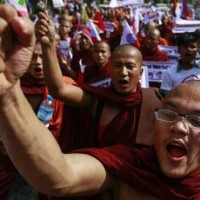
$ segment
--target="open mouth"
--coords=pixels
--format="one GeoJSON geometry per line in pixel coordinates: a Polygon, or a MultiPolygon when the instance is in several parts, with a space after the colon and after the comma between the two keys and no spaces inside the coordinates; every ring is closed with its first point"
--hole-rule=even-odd
{"type": "Polygon", "coordinates": [[[128,81],[124,79],[122,80],[120,80],[119,83],[121,85],[127,85],[128,83],[128,81]]]}
{"type": "Polygon", "coordinates": [[[42,71],[42,69],[38,67],[35,67],[34,71],[38,73],[42,71]]]}
{"type": "Polygon", "coordinates": [[[195,56],[190,54],[185,54],[185,57],[189,58],[193,58],[195,56]]]}
{"type": "Polygon", "coordinates": [[[166,148],[168,152],[173,159],[179,159],[186,155],[187,154],[187,150],[185,146],[182,144],[177,142],[173,142],[169,144],[168,144],[166,148]]]}

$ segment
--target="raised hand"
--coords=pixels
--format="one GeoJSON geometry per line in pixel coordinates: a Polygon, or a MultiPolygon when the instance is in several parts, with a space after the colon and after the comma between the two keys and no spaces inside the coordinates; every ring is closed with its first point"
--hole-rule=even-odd
{"type": "Polygon", "coordinates": [[[35,30],[37,39],[44,45],[44,44],[49,45],[56,41],[55,35],[56,35],[55,29],[54,25],[49,16],[47,12],[47,11],[45,12],[41,12],[38,14],[39,20],[37,21],[35,30]]]}
{"type": "Polygon", "coordinates": [[[6,5],[0,5],[0,95],[4,94],[7,90],[13,86],[16,82],[25,72],[28,68],[30,63],[33,48],[35,43],[34,30],[34,26],[32,22],[28,18],[24,18],[17,16],[17,12],[10,6],[6,5]]]}

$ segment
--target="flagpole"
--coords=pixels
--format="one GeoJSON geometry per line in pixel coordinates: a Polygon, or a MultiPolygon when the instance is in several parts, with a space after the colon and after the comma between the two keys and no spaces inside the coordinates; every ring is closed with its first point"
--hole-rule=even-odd
{"type": "Polygon", "coordinates": [[[48,0],[45,0],[45,8],[47,9],[48,0]]]}

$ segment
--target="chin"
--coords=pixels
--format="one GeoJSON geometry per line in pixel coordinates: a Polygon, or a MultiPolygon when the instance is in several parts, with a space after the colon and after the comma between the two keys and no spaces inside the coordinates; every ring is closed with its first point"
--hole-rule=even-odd
{"type": "Polygon", "coordinates": [[[122,90],[118,90],[118,94],[119,93],[122,95],[127,95],[131,92],[130,91],[122,90]]]}
{"type": "Polygon", "coordinates": [[[186,172],[182,172],[182,170],[178,168],[179,169],[172,170],[168,172],[165,173],[165,175],[171,178],[177,179],[178,178],[182,178],[186,176],[187,174],[184,173],[186,172]]]}
{"type": "Polygon", "coordinates": [[[44,80],[44,77],[43,76],[39,77],[41,76],[35,76],[34,78],[39,81],[40,81],[44,80]]]}
{"type": "Polygon", "coordinates": [[[174,178],[181,178],[185,177],[188,173],[185,171],[187,171],[185,166],[174,166],[166,164],[162,167],[161,168],[163,172],[167,177],[174,178]]]}

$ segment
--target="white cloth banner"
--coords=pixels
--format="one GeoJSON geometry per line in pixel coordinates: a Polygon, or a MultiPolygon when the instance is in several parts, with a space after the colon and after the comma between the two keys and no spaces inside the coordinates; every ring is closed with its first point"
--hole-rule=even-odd
{"type": "Polygon", "coordinates": [[[57,8],[64,7],[64,3],[63,0],[52,0],[53,6],[55,8],[57,8]]]}
{"type": "Polygon", "coordinates": [[[122,7],[130,5],[143,5],[144,4],[144,0],[120,0],[122,1],[116,0],[111,0],[109,4],[109,7],[113,8],[118,7],[122,7]]]}
{"type": "Polygon", "coordinates": [[[132,44],[136,41],[136,37],[134,33],[133,32],[133,31],[126,20],[124,21],[124,25],[123,32],[121,38],[120,45],[125,44],[132,44]]]}
{"type": "Polygon", "coordinates": [[[15,8],[21,16],[23,16],[28,17],[29,15],[26,4],[26,1],[24,0],[5,0],[5,3],[8,4],[9,4],[15,8]]]}
{"type": "Polygon", "coordinates": [[[148,78],[149,82],[161,82],[162,80],[163,73],[165,73],[165,71],[171,67],[176,66],[177,64],[177,62],[173,61],[143,61],[143,66],[147,66],[148,70],[148,78]]]}
{"type": "Polygon", "coordinates": [[[189,20],[177,19],[177,17],[174,21],[174,26],[172,30],[173,33],[179,33],[190,32],[194,32],[195,30],[200,28],[200,20],[189,20]]]}

